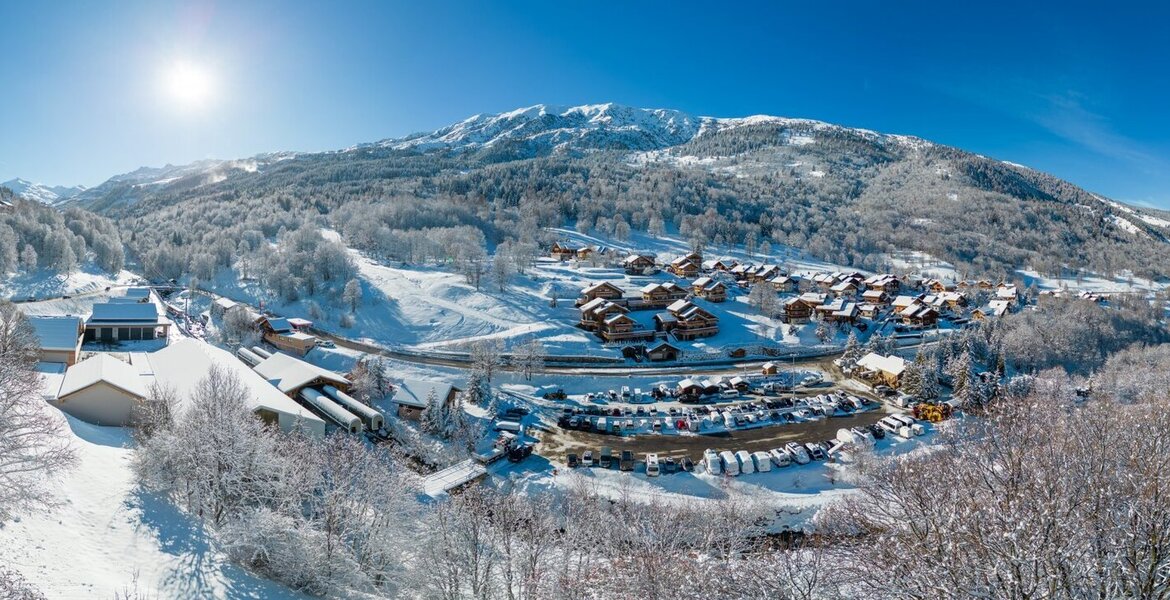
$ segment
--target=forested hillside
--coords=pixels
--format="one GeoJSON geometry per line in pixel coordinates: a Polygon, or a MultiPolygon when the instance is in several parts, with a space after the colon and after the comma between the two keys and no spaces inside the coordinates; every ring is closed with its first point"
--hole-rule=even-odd
{"type": "Polygon", "coordinates": [[[1059,179],[1019,166],[905,136],[892,136],[809,121],[763,117],[740,119],[685,118],[678,113],[601,105],[556,111],[544,108],[474,118],[436,132],[321,154],[285,154],[137,172],[85,192],[75,202],[118,220],[130,233],[128,244],[151,276],[171,277],[229,266],[234,256],[245,259],[283,230],[292,231],[307,221],[339,230],[347,244],[386,258],[414,261],[452,261],[510,238],[535,242],[541,227],[568,225],[620,240],[632,229],[654,232],[674,228],[697,245],[736,243],[786,245],[806,250],[813,256],[863,268],[883,269],[894,251],[918,251],[953,263],[963,275],[1001,277],[1026,267],[1047,274],[1087,272],[1161,277],[1167,274],[1169,222],[1153,211],[1140,212],[1098,197],[1059,179]]]}
{"type": "Polygon", "coordinates": [[[8,188],[0,187],[0,275],[20,270],[29,271],[41,268],[60,273],[69,273],[91,259],[100,268],[114,274],[122,269],[124,260],[123,245],[117,228],[111,220],[79,208],[72,208],[63,212],[37,202],[17,198],[8,188]]]}

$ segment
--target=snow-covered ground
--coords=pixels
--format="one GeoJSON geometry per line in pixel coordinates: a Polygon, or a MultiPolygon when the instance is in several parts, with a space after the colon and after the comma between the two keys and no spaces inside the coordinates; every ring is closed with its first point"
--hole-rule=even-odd
{"type": "Polygon", "coordinates": [[[277,584],[251,574],[231,564],[217,552],[198,523],[181,514],[177,508],[159,496],[138,489],[131,471],[132,442],[124,428],[93,426],[44,406],[44,410],[54,411],[59,417],[63,434],[69,436],[79,459],[75,468],[56,479],[62,505],[24,515],[16,521],[0,525],[0,560],[36,584],[50,598],[72,599],[109,598],[131,585],[137,575],[137,589],[154,598],[295,598],[301,596],[277,584]]]}
{"type": "Polygon", "coordinates": [[[112,286],[127,285],[137,278],[133,273],[124,270],[115,276],[95,268],[90,264],[68,275],[61,275],[41,269],[31,272],[19,272],[0,277],[0,297],[22,300],[32,297],[37,299],[56,298],[66,295],[76,295],[98,291],[112,286]]]}

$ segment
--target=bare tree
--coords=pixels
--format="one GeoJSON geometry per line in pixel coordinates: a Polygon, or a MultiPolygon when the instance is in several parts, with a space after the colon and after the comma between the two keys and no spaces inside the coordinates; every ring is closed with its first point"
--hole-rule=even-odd
{"type": "Polygon", "coordinates": [[[64,433],[60,415],[42,401],[42,379],[36,368],[39,360],[40,344],[35,332],[23,314],[16,306],[8,302],[0,302],[0,521],[5,521],[18,512],[52,503],[55,499],[45,484],[51,476],[73,465],[75,456],[64,433]]]}

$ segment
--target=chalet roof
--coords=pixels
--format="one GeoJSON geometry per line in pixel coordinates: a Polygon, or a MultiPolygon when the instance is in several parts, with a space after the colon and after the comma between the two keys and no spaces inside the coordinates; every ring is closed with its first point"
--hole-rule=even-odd
{"type": "Polygon", "coordinates": [[[923,296],[921,295],[917,296],[899,295],[891,302],[895,308],[903,308],[912,304],[920,300],[923,296]]]}
{"type": "Polygon", "coordinates": [[[394,403],[425,410],[429,396],[433,390],[437,399],[442,400],[448,397],[453,390],[457,393],[459,389],[448,383],[424,380],[404,379],[397,389],[392,399],[394,403]]]}
{"type": "Polygon", "coordinates": [[[635,254],[631,254],[624,259],[624,264],[629,265],[634,264],[640,262],[653,262],[653,258],[646,255],[635,254]]]}
{"type": "Polygon", "coordinates": [[[885,292],[879,289],[869,290],[863,292],[862,297],[866,299],[877,298],[881,298],[885,296],[885,292]]]}
{"type": "Polygon", "coordinates": [[[611,289],[619,292],[622,290],[613,284],[608,282],[599,282],[588,287],[584,289],[582,293],[585,294],[603,289],[611,289]]]}
{"type": "Polygon", "coordinates": [[[712,278],[704,276],[697,279],[692,282],[692,286],[702,288],[713,282],[712,278]]]}
{"type": "Polygon", "coordinates": [[[254,366],[254,370],[282,392],[288,394],[298,390],[315,380],[320,379],[348,387],[349,382],[345,377],[307,362],[282,353],[278,352],[254,366]]]}
{"type": "Polygon", "coordinates": [[[122,303],[102,303],[93,305],[93,312],[86,322],[88,324],[151,324],[159,322],[158,307],[153,303],[132,303],[124,302],[122,303]]]}
{"type": "Polygon", "coordinates": [[[609,301],[604,298],[594,298],[580,307],[581,312],[590,312],[596,309],[604,304],[607,304],[609,301]]]}
{"type": "Polygon", "coordinates": [[[833,316],[842,317],[855,317],[858,311],[857,305],[854,303],[845,303],[840,309],[833,312],[833,316]]]}
{"type": "Polygon", "coordinates": [[[667,308],[669,312],[677,314],[681,311],[686,310],[688,306],[692,306],[692,303],[684,299],[680,299],[670,304],[667,308]]]}
{"type": "Polygon", "coordinates": [[[674,314],[667,312],[659,312],[654,315],[654,319],[662,323],[678,322],[674,314]]]}
{"type": "Polygon", "coordinates": [[[214,304],[219,308],[225,311],[235,307],[237,304],[236,302],[225,297],[219,297],[214,300],[214,304]]]}
{"type": "Polygon", "coordinates": [[[664,341],[662,341],[648,349],[647,352],[655,352],[667,349],[675,350],[676,352],[680,350],[676,347],[664,341]]]}
{"type": "Polygon", "coordinates": [[[906,361],[900,357],[896,356],[883,356],[879,354],[870,352],[857,361],[857,365],[865,369],[882,372],[894,376],[900,375],[906,369],[906,361]]]}
{"type": "Polygon", "coordinates": [[[80,333],[82,326],[81,318],[74,316],[28,316],[28,320],[40,341],[40,345],[43,350],[75,350],[81,338],[80,333]]]}
{"type": "Polygon", "coordinates": [[[67,369],[57,396],[63,398],[102,382],[124,391],[140,399],[146,399],[149,394],[145,381],[132,366],[106,353],[99,353],[78,363],[67,369]]]}
{"type": "Polygon", "coordinates": [[[609,316],[603,321],[607,324],[612,324],[621,320],[627,320],[633,322],[633,319],[624,313],[619,313],[609,316]]]}

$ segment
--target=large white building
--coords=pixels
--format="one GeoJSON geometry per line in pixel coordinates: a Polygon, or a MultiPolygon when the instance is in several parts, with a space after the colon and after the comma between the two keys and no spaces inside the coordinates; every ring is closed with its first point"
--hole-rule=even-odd
{"type": "Polygon", "coordinates": [[[178,411],[184,410],[198,384],[213,366],[218,366],[234,374],[247,389],[253,410],[265,422],[276,425],[284,432],[300,426],[314,435],[324,436],[325,422],[281,391],[260,374],[249,368],[229,352],[194,339],[182,339],[163,349],[149,353],[130,353],[125,361],[107,353],[99,353],[71,367],[66,371],[53,403],[62,410],[82,420],[101,425],[122,425],[133,424],[140,410],[151,397],[151,385],[156,384],[173,390],[179,399],[178,411]]]}

